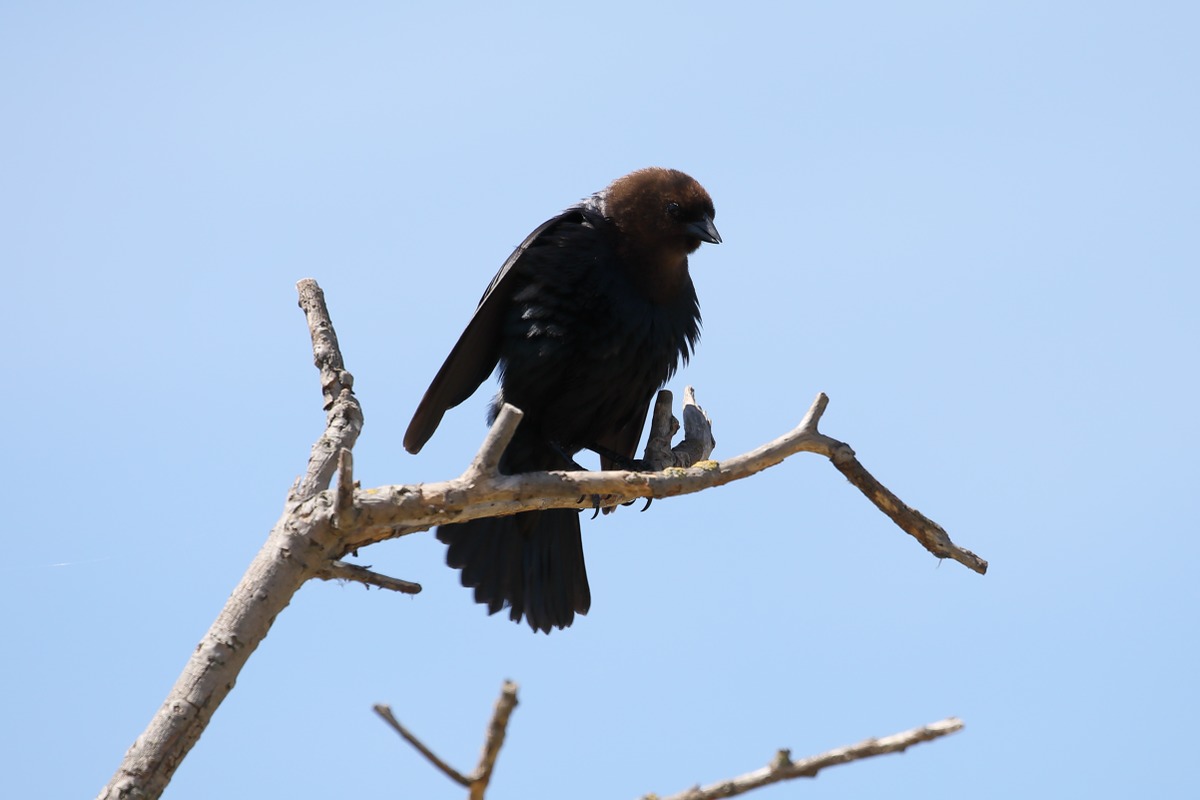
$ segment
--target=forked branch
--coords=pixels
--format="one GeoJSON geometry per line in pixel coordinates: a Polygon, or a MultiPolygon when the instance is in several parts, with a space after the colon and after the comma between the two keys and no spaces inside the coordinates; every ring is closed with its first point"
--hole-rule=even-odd
{"type": "Polygon", "coordinates": [[[471,775],[465,775],[444,762],[396,719],[388,705],[378,703],[373,707],[377,714],[436,768],[452,780],[469,789],[469,800],[482,800],[491,778],[500,749],[505,739],[508,722],[513,710],[517,705],[517,684],[507,680],[503,685],[485,734],[485,739],[479,762],[471,775]]]}
{"type": "MultiPolygon", "coordinates": [[[[737,796],[774,783],[805,777],[814,777],[825,768],[881,755],[904,752],[909,747],[954,733],[964,728],[961,720],[951,717],[931,724],[879,738],[873,738],[804,758],[792,760],[790,750],[779,750],[768,765],[737,777],[703,786],[697,786],[666,797],[653,794],[644,795],[640,800],[712,800],[737,796]]],[[[377,703],[373,708],[379,716],[439,771],[458,784],[469,789],[469,800],[483,800],[505,735],[509,718],[517,703],[517,685],[506,680],[494,709],[488,728],[479,764],[469,776],[447,764],[396,719],[389,706],[377,703]]]]}

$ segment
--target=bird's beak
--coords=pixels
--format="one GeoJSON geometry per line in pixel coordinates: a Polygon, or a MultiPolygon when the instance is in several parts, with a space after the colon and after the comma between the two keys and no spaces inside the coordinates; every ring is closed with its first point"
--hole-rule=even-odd
{"type": "Polygon", "coordinates": [[[714,224],[712,219],[707,216],[703,216],[699,221],[693,222],[688,225],[688,232],[704,242],[716,244],[723,242],[714,224]]]}

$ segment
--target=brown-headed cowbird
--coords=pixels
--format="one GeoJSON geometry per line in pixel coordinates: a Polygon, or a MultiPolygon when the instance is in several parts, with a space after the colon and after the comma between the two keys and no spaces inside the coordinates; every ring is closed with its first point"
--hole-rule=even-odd
{"type": "MultiPolygon", "coordinates": [[[[403,446],[416,454],[435,431],[445,411],[465,401],[499,364],[501,388],[491,407],[490,421],[505,401],[521,409],[525,414],[499,465],[504,474],[580,467],[571,458],[583,448],[599,452],[604,469],[630,466],[654,394],[690,356],[699,335],[700,311],[688,267],[688,257],[702,242],[719,243],[712,201],[702,185],[676,169],[649,168],[633,172],[536,228],[505,262],[488,287],[471,320],[425,394],[407,430],[403,446]]],[[[524,617],[536,632],[565,627],[591,607],[577,510],[557,509],[441,525],[436,537],[448,545],[447,564],[462,570],[461,581],[492,614],[508,605],[513,622],[524,617]]]]}

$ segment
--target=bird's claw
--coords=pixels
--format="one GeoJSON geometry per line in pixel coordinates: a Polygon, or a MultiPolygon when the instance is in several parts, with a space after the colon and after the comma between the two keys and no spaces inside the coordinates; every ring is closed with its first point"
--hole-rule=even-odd
{"type": "MultiPolygon", "coordinates": [[[[592,494],[590,497],[592,506],[594,512],[591,519],[594,519],[601,513],[603,496],[599,494],[592,494]]],[[[579,497],[578,502],[582,502],[589,497],[587,494],[579,497]]],[[[579,509],[580,513],[586,509],[579,509]]]]}

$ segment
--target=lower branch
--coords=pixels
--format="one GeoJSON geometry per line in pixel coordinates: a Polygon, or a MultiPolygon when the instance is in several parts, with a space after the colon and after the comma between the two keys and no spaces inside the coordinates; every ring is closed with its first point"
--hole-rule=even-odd
{"type": "Polygon", "coordinates": [[[818,755],[796,760],[791,760],[789,751],[781,750],[768,766],[732,779],[702,787],[697,787],[666,797],[647,795],[642,800],[712,800],[736,796],[770,784],[802,777],[814,777],[824,768],[884,754],[902,752],[912,745],[932,740],[962,730],[963,722],[956,718],[948,718],[938,722],[881,738],[871,738],[850,746],[838,748],[818,755]]]}
{"type": "Polygon", "coordinates": [[[517,685],[511,681],[505,681],[493,711],[493,715],[487,730],[479,762],[472,776],[469,796],[470,800],[482,800],[492,775],[499,752],[505,740],[508,722],[512,712],[518,704],[517,695],[517,685]]]}
{"type": "MultiPolygon", "coordinates": [[[[703,787],[697,786],[665,798],[653,794],[645,795],[641,800],[714,800],[736,796],[778,782],[803,777],[814,777],[824,768],[885,754],[902,752],[912,745],[933,740],[961,730],[964,724],[958,718],[948,718],[938,722],[881,738],[874,738],[805,758],[793,760],[788,750],[780,750],[767,766],[740,776],[703,787]]],[[[471,775],[465,775],[441,759],[395,718],[389,706],[377,703],[373,708],[379,716],[437,769],[456,783],[469,788],[469,800],[483,800],[501,747],[504,741],[511,712],[517,706],[517,685],[506,680],[494,709],[479,763],[471,775]]]]}
{"type": "Polygon", "coordinates": [[[453,781],[463,786],[470,786],[472,780],[452,767],[440,758],[396,719],[390,707],[385,704],[375,704],[372,709],[399,735],[411,745],[435,767],[453,781]]]}
{"type": "Polygon", "coordinates": [[[489,784],[499,752],[505,740],[507,726],[512,712],[517,705],[517,685],[511,681],[505,681],[488,726],[479,762],[475,770],[469,775],[464,775],[437,756],[395,718],[389,706],[377,703],[373,708],[380,717],[434,766],[453,781],[469,789],[469,800],[482,800],[489,784]]]}

